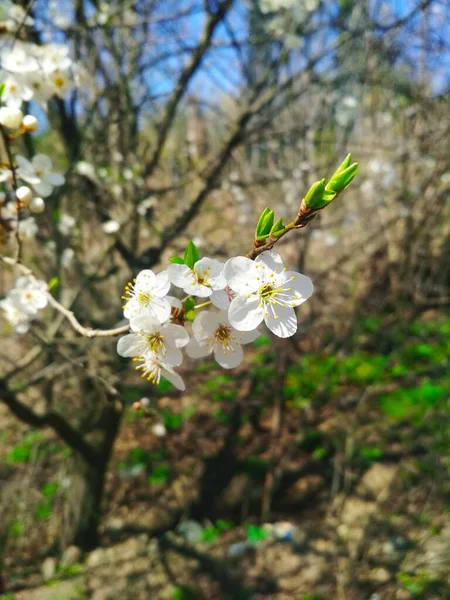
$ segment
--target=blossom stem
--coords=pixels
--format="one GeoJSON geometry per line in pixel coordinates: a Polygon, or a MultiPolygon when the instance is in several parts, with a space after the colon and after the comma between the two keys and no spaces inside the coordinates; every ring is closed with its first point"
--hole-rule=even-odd
{"type": "Polygon", "coordinates": [[[211,304],[213,302],[209,301],[206,301],[206,302],[196,305],[193,308],[196,310],[207,306],[211,304]]]}

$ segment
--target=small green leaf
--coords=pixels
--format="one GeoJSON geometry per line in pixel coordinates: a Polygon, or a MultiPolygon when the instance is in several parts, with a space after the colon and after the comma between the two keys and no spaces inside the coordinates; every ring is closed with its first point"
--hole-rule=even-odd
{"type": "Polygon", "coordinates": [[[268,236],[271,230],[274,223],[274,211],[267,207],[261,214],[258,221],[255,232],[255,237],[259,240],[268,236]]]}
{"type": "Polygon", "coordinates": [[[178,256],[173,256],[169,258],[169,262],[176,264],[180,264],[184,265],[185,263],[184,259],[178,256]]]}
{"type": "Polygon", "coordinates": [[[279,218],[274,224],[271,229],[270,232],[270,236],[278,237],[284,230],[285,226],[282,218],[279,218]]]}
{"type": "Polygon", "coordinates": [[[247,535],[247,541],[251,544],[257,544],[267,538],[269,534],[267,530],[261,527],[254,525],[246,525],[247,535]]]}
{"type": "Polygon", "coordinates": [[[323,197],[325,190],[325,178],[312,184],[304,199],[305,204],[308,209],[317,210],[321,208],[327,204],[323,201],[323,197]]]}
{"type": "Polygon", "coordinates": [[[184,263],[192,270],[196,262],[200,259],[200,255],[197,248],[193,242],[189,240],[185,253],[184,258],[184,263]]]}
{"type": "Polygon", "coordinates": [[[56,276],[52,278],[49,283],[48,286],[49,291],[53,291],[52,290],[57,288],[58,287],[60,282],[58,277],[56,276]]]}
{"type": "Polygon", "coordinates": [[[337,171],[332,177],[326,186],[327,191],[332,191],[338,194],[344,190],[349,185],[356,175],[358,168],[358,163],[354,163],[342,171],[337,171]]]}
{"type": "Polygon", "coordinates": [[[3,83],[1,83],[0,86],[0,100],[2,96],[5,88],[5,84],[3,83]]]}
{"type": "Polygon", "coordinates": [[[343,171],[348,168],[351,164],[351,154],[349,153],[341,164],[336,171],[335,174],[339,173],[343,171]]]}

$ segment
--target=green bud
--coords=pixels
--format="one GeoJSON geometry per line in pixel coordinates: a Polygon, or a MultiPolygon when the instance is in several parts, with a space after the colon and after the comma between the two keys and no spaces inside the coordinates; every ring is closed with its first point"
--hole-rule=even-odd
{"type": "Polygon", "coordinates": [[[200,259],[200,255],[197,248],[193,242],[189,241],[185,251],[184,260],[184,264],[188,266],[191,270],[193,268],[195,263],[200,259]]]}
{"type": "Polygon", "coordinates": [[[184,305],[184,310],[187,312],[193,310],[195,306],[195,302],[194,298],[190,297],[189,297],[185,300],[184,305]]]}
{"type": "Polygon", "coordinates": [[[258,221],[255,232],[255,238],[259,240],[263,239],[268,236],[272,228],[274,221],[274,211],[267,207],[261,214],[258,221]]]}
{"type": "Polygon", "coordinates": [[[341,171],[337,171],[332,177],[326,186],[326,191],[331,191],[336,193],[336,195],[343,191],[351,182],[354,178],[358,170],[358,163],[354,163],[341,171]]]}
{"type": "Polygon", "coordinates": [[[185,317],[188,321],[192,322],[194,321],[196,317],[196,313],[195,310],[190,310],[185,313],[185,317]]]}
{"type": "Polygon", "coordinates": [[[327,203],[323,203],[322,199],[325,191],[325,178],[320,181],[313,183],[309,190],[304,198],[305,207],[313,210],[321,208],[327,203]]]}
{"type": "Polygon", "coordinates": [[[274,224],[271,229],[270,232],[270,236],[272,237],[276,237],[278,236],[284,231],[285,227],[284,223],[282,218],[279,218],[274,224]]]}
{"type": "Polygon", "coordinates": [[[351,165],[351,154],[349,153],[341,164],[338,168],[335,173],[336,174],[341,172],[347,168],[351,165]]]}
{"type": "Polygon", "coordinates": [[[5,84],[4,83],[0,83],[0,100],[2,96],[5,88],[5,84]]]}

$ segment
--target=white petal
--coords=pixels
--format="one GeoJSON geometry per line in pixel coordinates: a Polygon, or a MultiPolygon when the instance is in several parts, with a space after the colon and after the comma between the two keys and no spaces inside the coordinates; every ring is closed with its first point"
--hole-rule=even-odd
{"type": "Polygon", "coordinates": [[[258,278],[258,271],[254,262],[245,257],[235,257],[230,259],[225,263],[224,274],[226,281],[232,290],[242,295],[251,293],[257,290],[260,284],[258,278]]]}
{"type": "Polygon", "coordinates": [[[157,318],[161,324],[169,319],[171,312],[171,307],[169,303],[166,298],[156,298],[158,297],[152,299],[151,303],[143,310],[143,314],[149,314],[157,318]]]}
{"type": "Polygon", "coordinates": [[[272,332],[279,337],[284,338],[290,337],[296,333],[297,329],[297,318],[294,309],[288,306],[271,305],[265,318],[265,323],[272,332]],[[273,306],[274,310],[272,310],[272,306],[273,306]]]}
{"type": "Polygon", "coordinates": [[[219,365],[226,369],[230,369],[236,367],[242,362],[243,358],[243,350],[241,345],[237,344],[234,345],[232,350],[224,348],[223,344],[215,344],[214,351],[215,358],[219,365]]]}
{"type": "Polygon", "coordinates": [[[170,296],[165,297],[168,301],[171,307],[177,309],[177,310],[181,310],[183,305],[182,304],[182,303],[178,298],[170,296]]]}
{"type": "Polygon", "coordinates": [[[241,332],[237,332],[234,336],[238,343],[242,344],[246,344],[250,343],[254,341],[259,337],[260,333],[257,329],[249,331],[241,332]]]}
{"type": "Polygon", "coordinates": [[[212,345],[208,344],[201,344],[194,338],[192,338],[186,347],[186,352],[188,356],[195,359],[204,357],[208,355],[212,352],[212,345]]]}
{"type": "Polygon", "coordinates": [[[168,292],[170,288],[171,282],[170,284],[169,277],[167,271],[163,271],[159,273],[155,276],[153,292],[156,296],[162,297],[165,296],[168,292]]]}
{"type": "Polygon", "coordinates": [[[124,306],[124,317],[128,319],[132,319],[132,318],[137,316],[140,315],[141,311],[141,306],[137,299],[135,298],[130,298],[132,299],[128,300],[124,306]]]}
{"type": "Polygon", "coordinates": [[[174,348],[166,348],[166,353],[164,357],[164,362],[173,367],[176,367],[181,365],[183,361],[183,356],[181,350],[174,348]]]}
{"type": "Polygon", "coordinates": [[[34,190],[43,198],[50,196],[53,190],[53,186],[49,183],[46,181],[41,181],[38,183],[33,184],[34,190]]]}
{"type": "Polygon", "coordinates": [[[209,297],[212,293],[211,288],[204,286],[205,285],[189,282],[182,288],[187,294],[204,298],[209,297]]]}
{"type": "Polygon", "coordinates": [[[277,272],[281,272],[284,267],[283,262],[279,254],[272,250],[270,251],[266,251],[260,254],[255,260],[256,263],[263,263],[273,271],[277,272]]]}
{"type": "MultiPolygon", "coordinates": [[[[292,306],[298,306],[308,299],[312,294],[314,289],[313,284],[310,278],[302,274],[291,271],[284,272],[284,274],[286,281],[292,289],[293,298],[290,302],[292,306]]],[[[282,288],[286,288],[286,284],[284,284],[282,288]]]]}
{"type": "Polygon", "coordinates": [[[249,331],[255,329],[260,324],[263,319],[264,313],[264,308],[259,305],[259,300],[256,296],[249,299],[242,296],[238,296],[231,301],[228,314],[231,325],[239,331],[249,331]]]}
{"type": "Polygon", "coordinates": [[[60,186],[64,184],[65,183],[65,179],[63,175],[59,173],[55,172],[50,172],[46,177],[46,178],[51,185],[56,186],[60,186]]]}
{"type": "Polygon", "coordinates": [[[208,311],[203,311],[196,317],[194,321],[192,326],[194,335],[197,340],[201,340],[205,338],[213,335],[216,331],[220,324],[219,313],[212,312],[208,311]]]}
{"type": "Polygon", "coordinates": [[[172,283],[178,287],[184,288],[184,286],[193,281],[194,277],[191,271],[187,265],[172,264],[168,267],[167,271],[169,279],[172,283]]]}
{"type": "Polygon", "coordinates": [[[150,334],[157,330],[161,328],[161,324],[155,317],[148,315],[140,315],[131,318],[130,323],[130,329],[133,331],[143,331],[150,334]]]}
{"type": "Polygon", "coordinates": [[[145,339],[141,336],[137,334],[128,334],[119,339],[117,346],[117,351],[120,356],[127,357],[141,356],[145,350],[146,346],[145,339]]]}
{"type": "Polygon", "coordinates": [[[163,327],[163,333],[166,345],[173,346],[177,348],[181,348],[187,345],[189,341],[189,335],[187,331],[182,326],[174,324],[168,324],[163,327]]]}
{"type": "Polygon", "coordinates": [[[167,368],[162,368],[162,375],[171,383],[178,389],[183,392],[186,388],[181,376],[174,371],[167,368]]]}
{"type": "Polygon", "coordinates": [[[46,173],[51,170],[52,166],[52,162],[49,156],[48,156],[44,154],[37,154],[33,157],[32,162],[33,167],[36,171],[36,169],[46,172],[46,173]]]}
{"type": "Polygon", "coordinates": [[[223,288],[219,290],[214,290],[212,293],[210,298],[213,305],[220,309],[224,310],[228,308],[230,303],[230,299],[229,296],[223,288]]]}
{"type": "Polygon", "coordinates": [[[136,278],[135,285],[135,289],[143,289],[147,291],[150,288],[154,285],[155,275],[153,271],[149,269],[147,269],[140,271],[136,278]]]}

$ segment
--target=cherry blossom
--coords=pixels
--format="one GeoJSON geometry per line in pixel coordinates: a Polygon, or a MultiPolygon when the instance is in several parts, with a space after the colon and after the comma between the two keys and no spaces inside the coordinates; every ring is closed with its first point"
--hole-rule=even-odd
{"type": "Polygon", "coordinates": [[[146,354],[146,355],[132,359],[137,363],[135,369],[142,372],[142,377],[146,377],[148,381],[158,385],[162,376],[166,379],[181,391],[185,391],[185,385],[180,375],[176,373],[172,367],[167,363],[153,354],[146,354]]]}
{"type": "Polygon", "coordinates": [[[23,276],[18,278],[13,289],[10,291],[9,296],[11,300],[20,310],[29,315],[35,315],[40,310],[46,307],[48,302],[47,297],[47,284],[43,281],[39,281],[31,276],[23,276]]]}
{"type": "Polygon", "coordinates": [[[301,304],[310,297],[313,291],[313,285],[310,279],[304,275],[291,271],[286,270],[279,255],[271,250],[263,253],[253,261],[245,257],[237,257],[229,259],[225,265],[224,274],[229,286],[237,295],[230,304],[229,313],[230,323],[240,331],[250,331],[256,328],[263,320],[272,332],[279,337],[285,338],[294,335],[297,329],[297,322],[294,307],[301,304]]]}
{"type": "Polygon", "coordinates": [[[148,353],[160,358],[173,367],[178,366],[182,363],[183,357],[180,349],[188,344],[189,340],[189,336],[186,330],[182,326],[169,323],[161,324],[158,320],[150,316],[139,316],[131,319],[130,324],[131,333],[122,337],[119,341],[117,347],[118,354],[124,357],[129,357],[144,356],[148,353]]]}
{"type": "Polygon", "coordinates": [[[18,173],[21,179],[31,184],[38,194],[42,197],[48,197],[52,192],[54,186],[60,186],[64,184],[65,178],[59,173],[52,171],[52,162],[50,158],[43,154],[36,154],[33,158],[31,162],[19,154],[16,158],[19,169],[18,173]]]}
{"type": "Polygon", "coordinates": [[[231,325],[226,311],[214,312],[205,311],[199,314],[193,323],[193,332],[194,336],[186,347],[187,354],[192,358],[197,358],[206,356],[213,352],[215,358],[219,365],[226,369],[230,369],[239,365],[243,359],[243,354],[242,345],[253,342],[260,334],[257,330],[241,332],[237,330],[231,325]]]}
{"type": "Polygon", "coordinates": [[[152,316],[162,323],[169,319],[171,311],[171,306],[169,301],[166,297],[170,287],[170,283],[167,270],[156,274],[151,270],[147,269],[140,272],[133,282],[127,284],[123,298],[125,300],[124,309],[124,316],[129,319],[141,315],[147,315],[152,316]]]}
{"type": "Polygon", "coordinates": [[[191,295],[201,297],[207,297],[215,295],[214,292],[225,289],[226,283],[223,274],[223,263],[216,260],[205,257],[197,261],[191,270],[187,265],[173,264],[169,266],[168,271],[170,281],[176,286],[182,288],[185,293],[191,295]]]}

